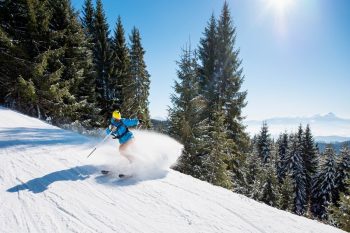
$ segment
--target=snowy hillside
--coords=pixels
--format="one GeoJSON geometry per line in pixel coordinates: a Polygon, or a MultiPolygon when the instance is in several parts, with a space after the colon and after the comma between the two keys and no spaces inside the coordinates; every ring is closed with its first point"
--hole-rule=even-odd
{"type": "Polygon", "coordinates": [[[98,140],[85,137],[48,125],[43,122],[0,107],[0,232],[104,232],[147,232],[151,233],[164,232],[267,232],[312,232],[319,233],[342,232],[341,230],[261,204],[245,197],[167,169],[180,153],[181,145],[168,137],[148,132],[136,132],[136,139],[143,150],[139,150],[138,156],[144,156],[139,159],[138,165],[130,169],[136,175],[131,179],[119,180],[112,176],[101,176],[99,170],[104,167],[126,169],[125,164],[118,155],[116,141],[112,140],[108,141],[90,158],[86,157],[98,140]]]}

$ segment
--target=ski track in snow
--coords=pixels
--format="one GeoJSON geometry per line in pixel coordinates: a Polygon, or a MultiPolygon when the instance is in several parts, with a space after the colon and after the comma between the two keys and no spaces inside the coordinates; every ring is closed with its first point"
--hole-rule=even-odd
{"type": "MultiPolygon", "coordinates": [[[[103,233],[110,232],[134,233],[139,232],[153,233],[170,232],[255,232],[260,233],[283,232],[310,232],[325,233],[342,231],[324,224],[275,209],[219,187],[216,187],[183,174],[170,170],[156,173],[151,176],[145,176],[141,173],[131,179],[119,180],[111,176],[103,176],[99,172],[106,158],[105,153],[109,153],[113,156],[119,156],[110,151],[118,147],[116,141],[107,141],[89,160],[86,157],[98,140],[85,137],[48,125],[43,122],[0,107],[0,232],[9,233],[16,232],[99,232],[103,233]]],[[[175,149],[162,142],[160,146],[170,150],[175,149]]],[[[154,141],[158,136],[152,135],[152,146],[156,146],[154,141]]],[[[145,136],[146,132],[139,134],[145,136]]]]}

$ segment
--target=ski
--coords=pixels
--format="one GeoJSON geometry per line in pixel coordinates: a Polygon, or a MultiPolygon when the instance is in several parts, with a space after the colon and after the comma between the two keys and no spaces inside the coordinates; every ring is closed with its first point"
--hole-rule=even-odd
{"type": "MultiPolygon", "coordinates": [[[[124,179],[132,177],[132,175],[128,175],[120,173],[121,174],[116,175],[121,179],[124,179]]],[[[101,173],[104,175],[108,175],[113,173],[113,172],[106,170],[101,170],[101,173]]]]}
{"type": "Polygon", "coordinates": [[[111,172],[107,170],[101,170],[101,173],[105,175],[109,174],[111,172]]]}

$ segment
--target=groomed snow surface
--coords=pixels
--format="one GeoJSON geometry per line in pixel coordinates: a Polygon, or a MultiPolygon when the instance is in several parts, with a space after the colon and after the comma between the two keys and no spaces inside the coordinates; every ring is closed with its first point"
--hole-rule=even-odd
{"type": "Polygon", "coordinates": [[[343,231],[315,221],[279,210],[257,202],[245,197],[169,169],[170,165],[175,162],[181,152],[182,146],[167,136],[145,131],[134,131],[136,140],[132,150],[136,160],[132,168],[118,153],[118,144],[116,140],[108,140],[88,160],[86,156],[101,139],[89,138],[51,126],[41,121],[4,108],[0,108],[0,232],[8,233],[13,232],[80,232],[116,232],[125,233],[130,232],[141,233],[174,232],[178,233],[193,232],[209,233],[214,232],[267,232],[303,232],[326,233],[343,231]],[[133,173],[133,178],[120,180],[114,175],[104,176],[100,174],[100,169],[112,169],[116,172],[133,173]]]}

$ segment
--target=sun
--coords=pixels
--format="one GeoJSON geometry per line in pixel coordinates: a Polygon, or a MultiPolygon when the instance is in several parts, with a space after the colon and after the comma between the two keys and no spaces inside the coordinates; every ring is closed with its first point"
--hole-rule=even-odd
{"type": "Polygon", "coordinates": [[[266,2],[267,8],[271,9],[276,13],[280,15],[282,15],[286,14],[289,9],[294,5],[295,1],[296,0],[265,0],[266,2]]]}
{"type": "Polygon", "coordinates": [[[270,15],[273,17],[274,23],[279,35],[284,36],[286,36],[287,32],[287,27],[288,21],[290,14],[292,11],[297,0],[262,0],[265,15],[270,15]]]}

